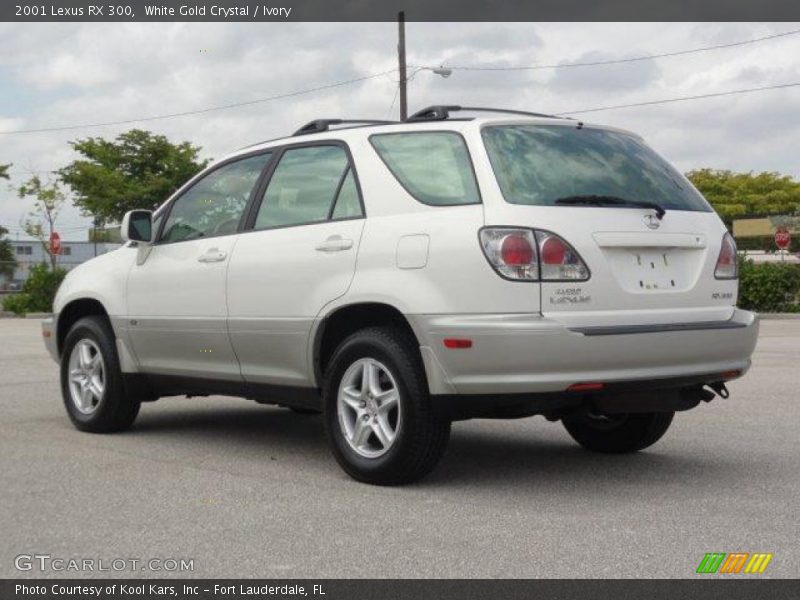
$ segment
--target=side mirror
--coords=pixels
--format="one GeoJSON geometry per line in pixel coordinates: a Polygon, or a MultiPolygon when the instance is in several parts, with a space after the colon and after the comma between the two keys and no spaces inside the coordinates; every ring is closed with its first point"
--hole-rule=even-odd
{"type": "Polygon", "coordinates": [[[146,210],[133,210],[126,213],[122,221],[120,232],[121,237],[124,242],[133,241],[148,244],[153,241],[153,226],[152,211],[146,210]]]}

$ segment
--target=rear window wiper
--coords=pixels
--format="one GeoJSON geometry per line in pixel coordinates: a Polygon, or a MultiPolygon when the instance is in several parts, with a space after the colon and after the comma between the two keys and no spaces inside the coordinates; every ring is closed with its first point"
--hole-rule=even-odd
{"type": "Polygon", "coordinates": [[[656,216],[660,220],[664,217],[666,210],[660,205],[655,202],[632,200],[616,196],[606,195],[577,195],[560,198],[555,200],[554,204],[559,205],[575,205],[598,206],[627,206],[654,209],[656,212],[656,216]]]}

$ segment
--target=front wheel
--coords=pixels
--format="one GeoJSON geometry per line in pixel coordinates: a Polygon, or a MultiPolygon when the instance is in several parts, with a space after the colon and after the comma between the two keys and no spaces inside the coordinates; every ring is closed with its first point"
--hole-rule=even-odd
{"type": "Polygon", "coordinates": [[[663,436],[671,424],[674,412],[659,412],[657,413],[638,413],[607,415],[589,413],[563,418],[563,425],[575,441],[588,450],[604,453],[629,453],[639,451],[652,445],[663,436]]]}
{"type": "Polygon", "coordinates": [[[140,408],[140,400],[127,393],[124,386],[115,345],[115,337],[107,319],[98,315],[81,319],[75,323],[66,336],[61,357],[61,383],[63,400],[68,414],[75,427],[83,432],[104,433],[123,430],[129,427],[135,420],[140,408]]]}
{"type": "Polygon", "coordinates": [[[330,446],[338,462],[349,475],[362,482],[381,485],[395,485],[415,481],[429,473],[441,458],[449,438],[450,422],[435,415],[432,409],[424,371],[416,344],[412,337],[396,327],[374,327],[362,330],[350,336],[337,348],[327,368],[324,389],[325,423],[330,446]]]}

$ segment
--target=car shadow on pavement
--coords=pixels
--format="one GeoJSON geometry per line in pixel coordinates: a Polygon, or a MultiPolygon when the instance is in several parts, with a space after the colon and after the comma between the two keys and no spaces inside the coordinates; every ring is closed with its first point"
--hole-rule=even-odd
{"type": "MultiPolygon", "coordinates": [[[[604,455],[585,451],[568,438],[536,437],[544,430],[531,426],[530,437],[523,437],[517,424],[510,436],[494,427],[490,430],[462,429],[456,423],[449,446],[441,462],[432,474],[416,485],[427,488],[461,486],[473,488],[530,485],[542,490],[591,488],[593,494],[620,495],[620,485],[655,490],[682,485],[695,491],[713,487],[722,481],[732,482],[746,476],[748,469],[757,468],[751,458],[726,455],[722,452],[712,456],[669,443],[669,432],[664,441],[645,451],[627,455],[604,455]]],[[[184,405],[148,414],[146,404],[138,421],[126,436],[141,438],[158,438],[187,444],[187,453],[201,447],[203,452],[224,454],[227,459],[262,460],[267,456],[274,460],[304,461],[306,465],[318,471],[333,470],[333,475],[348,480],[337,468],[327,448],[322,419],[319,415],[302,415],[277,407],[227,406],[188,408],[184,405]]]]}
{"type": "Polygon", "coordinates": [[[621,490],[634,491],[648,490],[648,494],[683,486],[694,494],[707,488],[712,489],[720,483],[748,479],[747,470],[755,466],[744,456],[741,463],[735,457],[694,453],[665,440],[639,453],[615,455],[589,452],[564,435],[564,439],[538,438],[532,427],[530,438],[515,437],[507,440],[494,432],[463,431],[454,434],[440,466],[424,483],[435,486],[467,485],[472,488],[492,488],[529,484],[538,491],[590,491],[596,497],[621,495],[621,490]]]}
{"type": "Polygon", "coordinates": [[[273,445],[278,449],[285,448],[294,452],[314,449],[325,450],[324,428],[320,415],[297,414],[285,408],[272,406],[262,406],[242,403],[240,399],[221,399],[212,407],[187,407],[185,403],[195,399],[177,400],[165,399],[163,403],[176,402],[175,406],[149,414],[148,406],[144,404],[138,419],[130,431],[131,435],[150,437],[181,438],[208,446],[218,443],[229,448],[232,442],[244,452],[250,449],[263,451],[264,446],[273,445]]]}

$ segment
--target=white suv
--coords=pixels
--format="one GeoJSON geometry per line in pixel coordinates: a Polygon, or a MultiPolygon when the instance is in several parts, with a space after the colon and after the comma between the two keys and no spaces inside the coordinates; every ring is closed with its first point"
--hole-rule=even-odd
{"type": "Polygon", "coordinates": [[[450,112],[491,110],[442,106],[426,109],[402,123],[318,120],[289,137],[240,150],[194,177],[156,211],[131,211],[122,222],[127,245],[71,270],[57,294],[53,317],[44,322],[44,338],[53,357],[60,361],[63,398],[71,420],[81,431],[112,432],[131,426],[142,402],[170,395],[232,395],[312,413],[322,411],[332,451],[344,470],[358,480],[381,484],[407,483],[429,473],[444,452],[452,421],[471,418],[514,418],[535,415],[562,421],[571,436],[590,451],[631,453],[655,443],[667,430],[674,413],[727,393],[724,383],[748,370],[758,331],[757,315],[737,309],[736,246],[720,219],[691,184],[633,133],[528,112],[488,118],[452,118],[450,112]]]}

